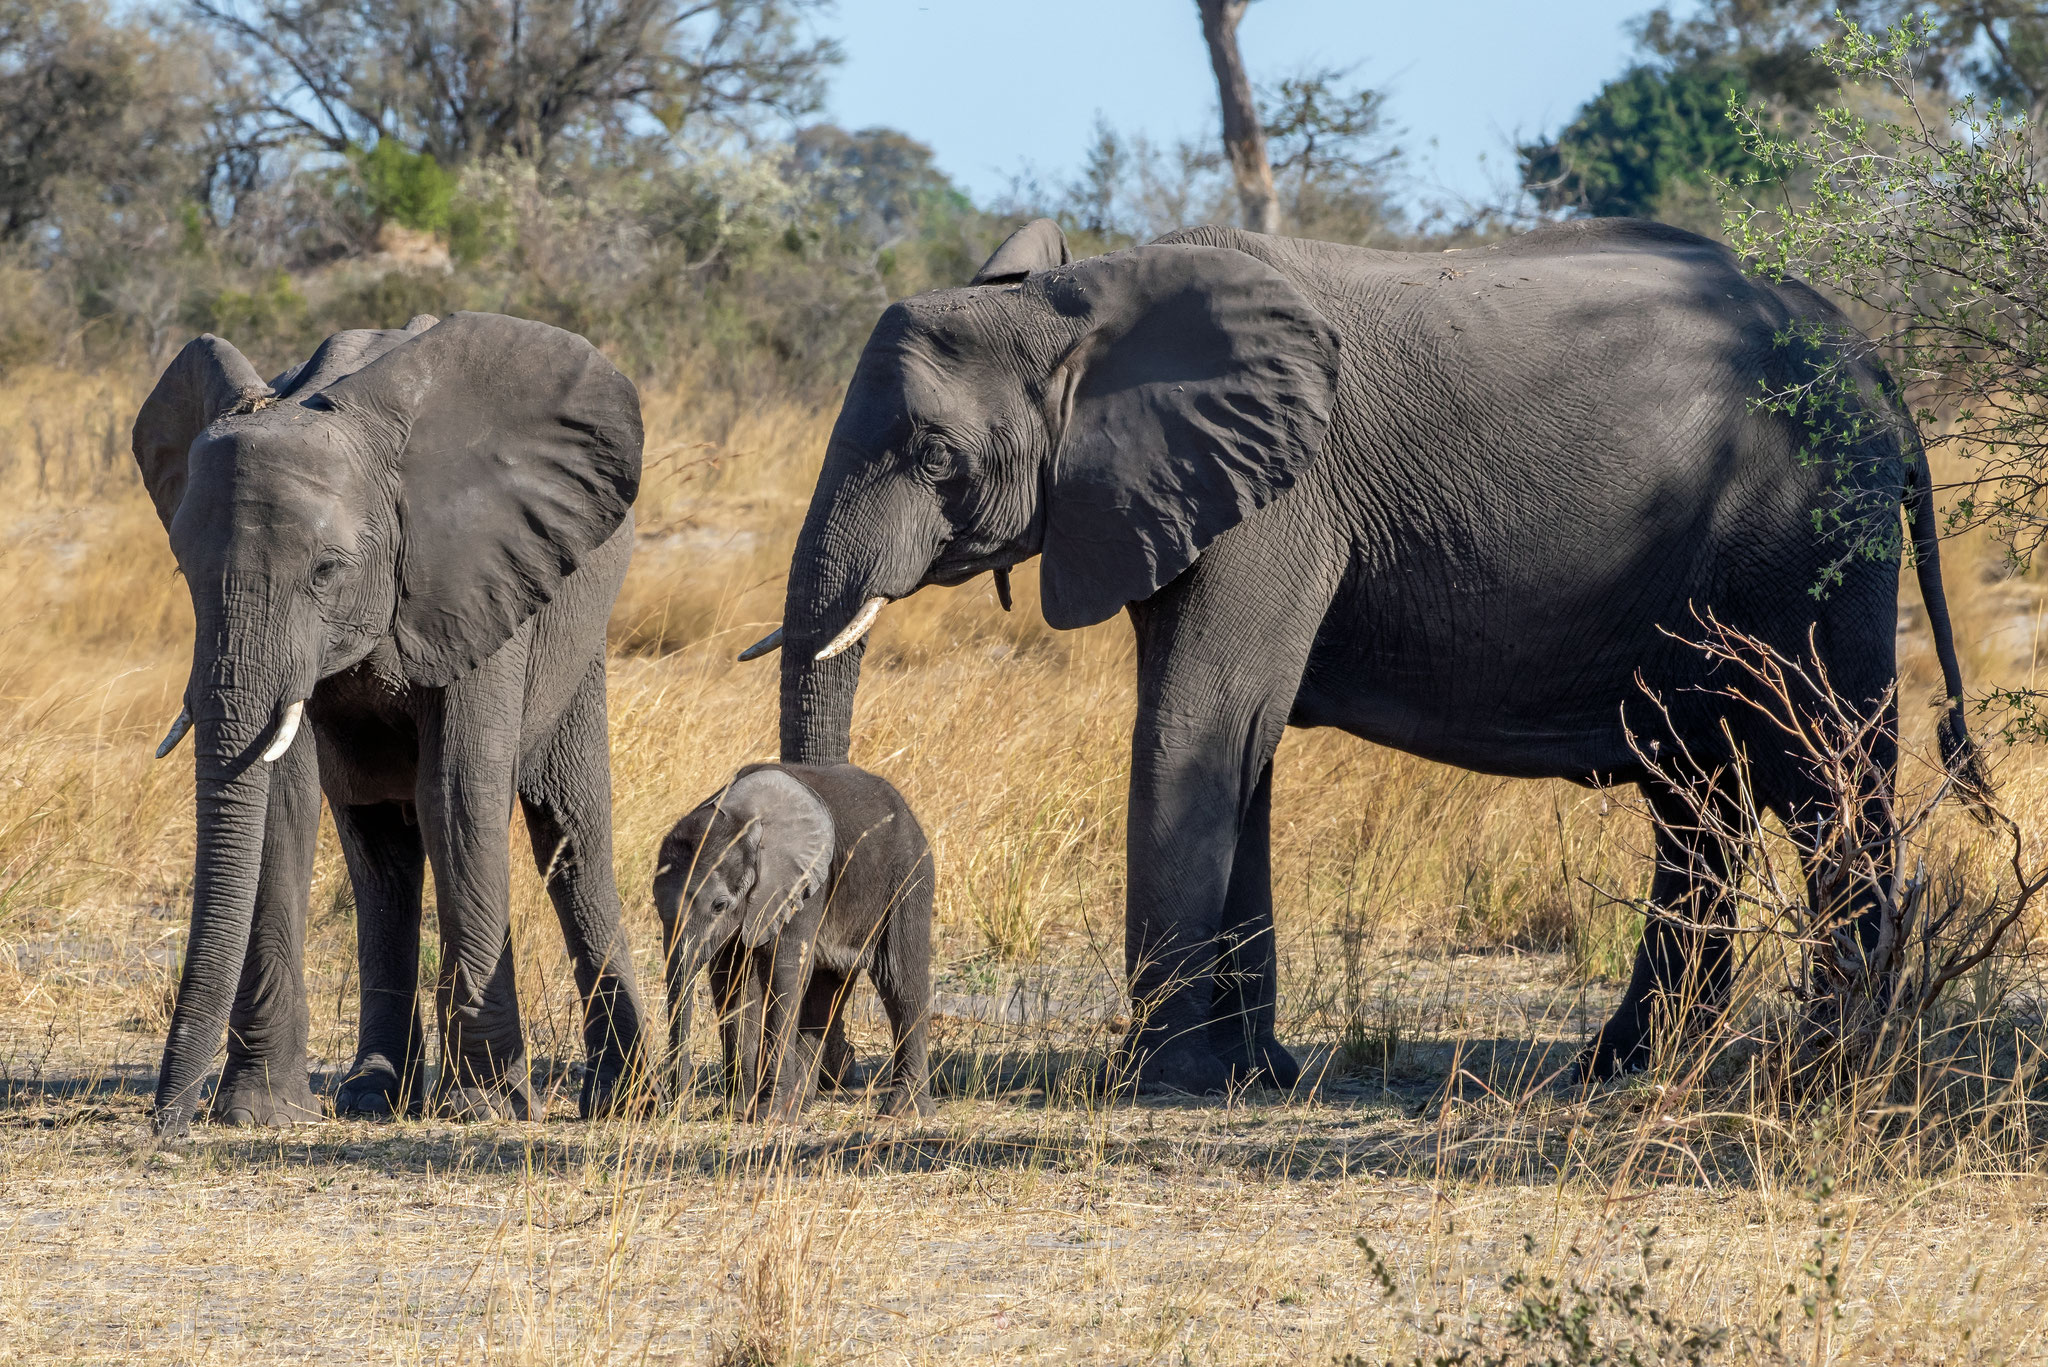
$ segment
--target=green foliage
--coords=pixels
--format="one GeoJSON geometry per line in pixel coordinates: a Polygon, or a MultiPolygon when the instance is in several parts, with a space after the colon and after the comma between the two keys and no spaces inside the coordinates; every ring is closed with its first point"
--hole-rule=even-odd
{"type": "Polygon", "coordinates": [[[232,338],[241,338],[253,346],[294,338],[303,333],[309,320],[308,303],[285,271],[275,270],[263,275],[248,289],[226,288],[195,299],[190,313],[193,328],[232,338]]]}
{"type": "MultiPolygon", "coordinates": [[[[1499,1281],[1505,1312],[1496,1317],[1479,1308],[1460,1316],[1441,1306],[1416,1318],[1411,1328],[1428,1349],[1412,1353],[1399,1367],[1651,1367],[1696,1367],[1733,1360],[1736,1339],[1724,1325],[1692,1322],[1667,1307],[1653,1289],[1653,1275],[1669,1270],[1672,1260],[1655,1255],[1656,1227],[1651,1227],[1637,1240],[1635,1275],[1557,1276],[1528,1267],[1539,1251],[1535,1238],[1523,1235],[1524,1263],[1509,1270],[1499,1281]]],[[[1363,1236],[1355,1240],[1383,1297],[1391,1303],[1399,1300],[1399,1284],[1385,1260],[1363,1236]]],[[[1340,1360],[1344,1367],[1396,1367],[1396,1359],[1371,1360],[1350,1352],[1340,1360]]],[[[1574,1262],[1585,1261],[1586,1255],[1573,1246],[1565,1254],[1574,1262]]]]}
{"type": "MultiPolygon", "coordinates": [[[[1778,385],[1761,397],[1766,404],[1825,404],[1857,383],[1856,371],[1882,359],[1930,446],[1946,446],[1966,462],[1946,515],[1951,528],[1983,524],[2002,542],[2016,568],[2030,564],[2048,532],[2048,309],[2048,198],[2033,127],[1998,101],[1930,102],[1918,67],[1940,32],[1931,20],[1917,16],[1884,31],[1850,25],[1819,54],[1843,87],[1865,93],[1821,111],[1796,135],[1755,109],[1735,109],[1748,148],[1773,177],[1810,187],[1799,199],[1756,194],[1756,179],[1740,185],[1726,223],[1730,241],[1769,279],[1797,277],[1837,293],[1878,322],[1869,341],[1845,335],[1827,339],[1833,354],[1809,376],[1778,385]]],[[[2007,734],[2048,735],[2047,696],[2030,690],[1999,694],[2007,734]]],[[[1861,536],[1896,535],[1866,522],[1861,536]]]]}
{"type": "Polygon", "coordinates": [[[458,177],[442,168],[430,153],[408,151],[394,139],[382,138],[368,152],[353,146],[349,154],[359,173],[370,209],[381,219],[392,221],[410,229],[445,235],[449,230],[458,177]]]}
{"type": "MultiPolygon", "coordinates": [[[[1657,1253],[1658,1228],[1653,1226],[1634,1236],[1624,1272],[1603,1267],[1591,1274],[1549,1272],[1534,1266],[1540,1247],[1534,1236],[1523,1235],[1520,1260],[1498,1277],[1498,1297],[1457,1295],[1453,1304],[1406,1311],[1407,1328],[1419,1347],[1403,1359],[1343,1355],[1340,1367],[1695,1367],[1738,1362],[1774,1367],[1833,1361],[1848,1315],[1847,1226],[1834,1204],[1835,1183],[1815,1173],[1806,1192],[1814,1229],[1807,1256],[1780,1289],[1778,1304],[1760,1328],[1734,1327],[1673,1308],[1657,1285],[1674,1261],[1657,1253]]],[[[1384,1256],[1363,1236],[1355,1239],[1373,1283],[1388,1305],[1402,1304],[1402,1283],[1384,1256]]],[[[1598,1265],[1599,1256],[1568,1245],[1562,1256],[1572,1266],[1598,1265]]],[[[1603,1243],[1626,1237],[1627,1230],[1612,1224],[1603,1243]]]]}
{"type": "Polygon", "coordinates": [[[1691,66],[1670,71],[1641,65],[1605,87],[1554,140],[1520,147],[1522,182],[1546,211],[1568,210],[1590,216],[1653,217],[1669,194],[1686,186],[1703,187],[1715,179],[1758,178],[1766,169],[1728,118],[1729,103],[1747,101],[1749,89],[1735,71],[1691,66]]]}

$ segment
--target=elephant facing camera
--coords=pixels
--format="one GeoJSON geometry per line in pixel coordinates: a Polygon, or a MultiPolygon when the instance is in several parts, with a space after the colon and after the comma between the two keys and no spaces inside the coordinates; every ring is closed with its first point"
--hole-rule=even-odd
{"type": "Polygon", "coordinates": [[[736,1108],[749,1119],[795,1120],[823,1079],[843,1088],[853,1073],[842,1017],[853,982],[864,971],[877,991],[890,1021],[894,1050],[879,1112],[886,1118],[931,1115],[926,1037],[931,1008],[930,944],[935,869],[929,843],[904,798],[889,782],[854,765],[759,765],[745,767],[728,786],[680,819],[661,844],[652,892],[664,930],[670,1036],[669,1078],[681,1092],[693,1077],[688,1046],[699,970],[708,977],[719,1025],[725,1087],[736,1108]]]}

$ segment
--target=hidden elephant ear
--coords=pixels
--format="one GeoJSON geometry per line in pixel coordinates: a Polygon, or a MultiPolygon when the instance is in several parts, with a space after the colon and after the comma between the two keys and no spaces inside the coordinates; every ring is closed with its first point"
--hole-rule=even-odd
{"type": "Polygon", "coordinates": [[[586,339],[548,325],[494,314],[458,313],[434,325],[415,320],[402,339],[361,369],[338,379],[308,402],[358,416],[389,457],[397,477],[400,554],[394,635],[406,677],[419,684],[445,687],[492,655],[623,522],[636,496],[641,472],[642,430],[637,390],[586,339]]]}
{"type": "Polygon", "coordinates": [[[1022,280],[1032,273],[1070,263],[1071,257],[1062,230],[1054,220],[1040,217],[1012,233],[996,250],[970,281],[970,285],[1012,283],[1022,280]]]}
{"type": "Polygon", "coordinates": [[[168,529],[182,499],[187,484],[189,448],[202,431],[220,418],[252,412],[273,396],[273,390],[261,380],[251,363],[230,343],[208,333],[188,343],[172,361],[139,411],[132,433],[132,449],[146,487],[161,521],[168,529]]]}
{"type": "Polygon", "coordinates": [[[343,376],[359,370],[438,322],[433,315],[416,315],[402,328],[349,330],[331,334],[306,361],[273,379],[271,385],[281,399],[301,398],[319,392],[343,376]]]}
{"type": "Polygon", "coordinates": [[[1150,245],[1085,261],[1029,282],[1054,312],[1079,323],[1080,336],[1049,377],[1045,399],[1056,446],[1042,548],[1041,599],[1047,624],[1062,630],[1090,625],[1150,596],[1187,569],[1214,539],[1287,490],[1320,454],[1334,401],[1339,346],[1336,331],[1293,284],[1264,262],[1237,250],[1193,245],[1150,245]]]}
{"type": "Polygon", "coordinates": [[[783,769],[770,766],[750,770],[737,777],[719,802],[723,810],[757,834],[755,881],[742,910],[740,938],[748,947],[761,948],[776,938],[808,898],[824,891],[836,843],[836,831],[830,812],[813,790],[783,769]]]}

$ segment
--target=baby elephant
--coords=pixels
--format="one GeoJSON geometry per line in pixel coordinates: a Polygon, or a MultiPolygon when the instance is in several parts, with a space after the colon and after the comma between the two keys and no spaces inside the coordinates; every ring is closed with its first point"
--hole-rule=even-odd
{"type": "Polygon", "coordinates": [[[889,1090],[880,1108],[884,1117],[932,1113],[927,1074],[933,862],[926,836],[903,798],[889,782],[856,766],[759,764],[743,768],[728,787],[679,820],[660,848],[653,894],[665,931],[672,1067],[677,1080],[689,1077],[688,1042],[696,970],[707,965],[719,1012],[726,1076],[746,1114],[787,1121],[801,1112],[817,1083],[821,1049],[835,1075],[842,1064],[828,1055],[844,1046],[838,1018],[856,972],[867,971],[890,1017],[894,1044],[889,1090]]]}

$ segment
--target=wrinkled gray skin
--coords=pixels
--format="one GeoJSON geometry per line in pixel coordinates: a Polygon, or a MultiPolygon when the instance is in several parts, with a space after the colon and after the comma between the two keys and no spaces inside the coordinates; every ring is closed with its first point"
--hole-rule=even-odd
{"type": "Polygon", "coordinates": [[[192,595],[197,628],[185,702],[194,723],[198,834],[191,933],[155,1101],[159,1133],[185,1133],[226,1026],[229,1049],[211,1115],[232,1124],[280,1125],[319,1117],[307,1075],[303,932],[322,791],[335,818],[358,905],[361,1045],[336,1101],[340,1112],[387,1115],[422,1104],[422,1030],[416,992],[424,869],[433,869],[443,950],[437,994],[445,1051],[434,1104],[445,1115],[534,1114],[508,947],[509,817],[519,801],[563,928],[586,1009],[584,1114],[606,1109],[638,1063],[642,1024],[612,869],[603,631],[629,558],[642,447],[635,389],[581,337],[539,324],[490,314],[458,314],[397,330],[342,332],[268,387],[230,344],[208,335],[189,344],[164,374],[135,424],[134,453],[192,595]],[[261,759],[294,701],[305,700],[305,725],[275,763],[261,759]]]}
{"type": "Polygon", "coordinates": [[[749,1118],[794,1119],[815,1090],[822,1054],[828,1074],[843,1074],[845,1045],[840,1015],[856,974],[867,972],[891,1021],[894,1046],[884,1117],[931,1114],[927,1075],[933,863],[929,845],[908,805],[888,781],[852,765],[757,765],[745,767],[728,787],[683,817],[665,838],[658,855],[653,897],[665,931],[672,1070],[679,1082],[691,1074],[687,1049],[698,969],[706,967],[719,1016],[727,1086],[749,1118]]]}
{"type": "MultiPolygon", "coordinates": [[[[1291,1085],[1299,1069],[1272,1034],[1276,991],[1269,858],[1271,759],[1284,726],[1331,726],[1435,760],[1493,774],[1644,785],[1657,812],[1682,826],[1688,809],[1646,776],[1622,725],[1670,744],[1645,687],[1671,705],[1670,729],[1710,768],[1728,753],[1703,656],[1665,633],[1699,636],[1698,610],[1804,657],[1809,629],[1838,691],[1862,703],[1878,700],[1893,680],[1898,555],[1850,560],[1824,600],[1810,594],[1842,547],[1815,535],[1812,517],[1835,470],[1874,499],[1881,529],[1905,504],[1952,709],[1942,728],[1952,762],[1967,757],[1955,663],[1916,437],[1875,372],[1860,370],[1844,421],[1866,423],[1863,444],[1822,465],[1801,460],[1794,421],[1756,406],[1759,387],[1808,377],[1777,335],[1796,319],[1845,325],[1810,289],[1749,280],[1723,247],[1663,225],[1613,220],[1559,225],[1488,249],[1418,257],[1204,227],[1069,265],[1056,227],[1041,220],[1011,239],[969,287],[916,296],[883,314],[851,381],[792,560],[783,633],[781,739],[786,762],[829,763],[845,758],[862,650],[814,659],[863,606],[1041,557],[1043,612],[1054,628],[1076,628],[1127,610],[1136,633],[1138,692],[1128,810],[1127,965],[1136,1021],[1126,1057],[1142,1087],[1205,1094],[1248,1079],[1291,1085]]],[[[1644,1062],[1652,1024],[1683,985],[1711,1012],[1729,981],[1730,937],[1659,920],[1645,938],[1625,1000],[1589,1050],[1599,1074],[1644,1062]]],[[[1727,718],[1757,763],[1758,798],[1803,835],[1827,816],[1827,800],[1754,713],[1736,709],[1727,718]]],[[[1696,925],[1727,918],[1702,881],[1724,853],[1662,833],[1652,896],[1696,925]]]]}

